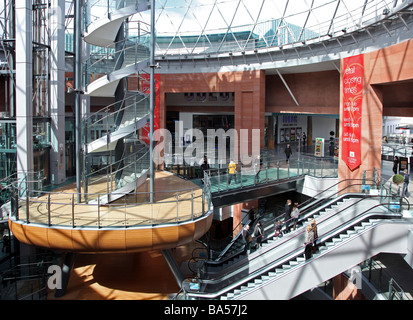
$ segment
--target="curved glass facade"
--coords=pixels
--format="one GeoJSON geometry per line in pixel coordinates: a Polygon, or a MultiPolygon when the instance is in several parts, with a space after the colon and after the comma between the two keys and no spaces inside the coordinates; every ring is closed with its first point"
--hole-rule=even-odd
{"type": "MultiPolygon", "coordinates": [[[[257,1],[243,0],[196,0],[192,1],[178,0],[156,0],[156,11],[157,55],[165,55],[205,54],[225,52],[241,52],[266,47],[279,47],[299,43],[316,42],[367,27],[385,19],[392,19],[393,15],[401,9],[410,6],[411,1],[377,0],[354,1],[346,0],[297,0],[293,1],[285,0],[261,0],[257,1]]],[[[149,23],[149,12],[144,12],[134,19],[149,23]]]]}

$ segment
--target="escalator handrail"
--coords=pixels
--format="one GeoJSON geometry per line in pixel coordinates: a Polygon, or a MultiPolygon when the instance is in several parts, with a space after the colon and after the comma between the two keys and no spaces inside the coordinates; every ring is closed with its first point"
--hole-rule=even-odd
{"type": "MultiPolygon", "coordinates": [[[[234,288],[258,276],[259,275],[272,269],[279,265],[281,259],[288,257],[299,250],[304,248],[304,245],[302,245],[290,252],[285,254],[277,259],[277,260],[272,262],[270,267],[267,265],[257,270],[253,273],[247,276],[248,280],[243,281],[245,278],[241,280],[241,284],[235,286],[234,288]]],[[[367,213],[374,208],[387,205],[386,203],[380,203],[367,209],[350,220],[346,222],[347,226],[351,221],[355,221],[359,217],[367,213]]],[[[342,228],[343,224],[329,231],[325,234],[318,238],[325,238],[328,234],[330,238],[334,236],[342,228]]],[[[340,214],[344,210],[340,210],[327,218],[317,223],[318,226],[325,221],[340,214]]],[[[213,279],[209,280],[202,280],[206,283],[218,283],[222,281],[222,279],[213,279]]],[[[291,238],[285,239],[284,243],[305,233],[305,229],[295,235],[291,238]]],[[[357,201],[350,206],[343,209],[346,210],[350,207],[366,199],[362,198],[357,201]]],[[[266,248],[266,252],[271,251],[275,246],[271,246],[266,248]]],[[[380,196],[369,196],[365,198],[374,198],[380,196]]],[[[396,215],[392,214],[392,218],[396,216],[400,217],[400,213],[396,215]]],[[[377,216],[377,213],[372,213],[372,215],[377,216]]],[[[230,291],[224,288],[225,292],[230,291]]],[[[276,243],[277,246],[282,243],[276,243]]],[[[258,257],[262,257],[261,253],[258,257]]],[[[295,254],[292,258],[296,258],[295,254]]],[[[381,212],[380,215],[384,215],[381,212]]],[[[233,285],[229,286],[233,288],[233,285]]],[[[236,269],[239,270],[239,268],[236,269]]]]}
{"type": "MultiPolygon", "coordinates": [[[[303,248],[304,249],[305,245],[301,245],[293,250],[274,261],[257,270],[250,274],[246,277],[214,293],[187,293],[192,297],[204,298],[208,298],[212,299],[217,297],[223,294],[240,286],[245,283],[250,281],[255,278],[295,258],[302,253],[303,248]]],[[[387,204],[380,203],[364,211],[350,220],[346,222],[347,228],[343,229],[347,230],[351,227],[360,223],[370,216],[377,216],[377,213],[367,213],[371,210],[377,207],[383,206],[387,204]],[[354,222],[351,225],[350,222],[354,222]]],[[[333,229],[319,238],[324,239],[323,242],[324,242],[338,234],[344,231],[342,230],[343,225],[341,225],[333,229]]],[[[216,279],[211,280],[203,280],[204,283],[210,283],[214,282],[217,283],[223,280],[216,279]]],[[[390,217],[400,217],[400,215],[391,214],[390,217]]],[[[340,211],[329,217],[330,218],[342,212],[340,211]]],[[[305,231],[294,236],[294,238],[301,234],[305,232],[305,231]]],[[[383,216],[385,213],[381,213],[378,215],[383,216]]],[[[355,203],[357,203],[365,199],[361,199],[355,203]]],[[[378,197],[376,196],[370,196],[373,197],[378,197]]],[[[291,240],[291,238],[287,240],[291,240]]]]}

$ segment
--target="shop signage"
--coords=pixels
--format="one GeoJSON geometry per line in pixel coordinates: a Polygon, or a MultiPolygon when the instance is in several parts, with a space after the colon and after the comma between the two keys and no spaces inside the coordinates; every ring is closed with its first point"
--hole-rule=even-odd
{"type": "Polygon", "coordinates": [[[361,133],[362,111],[363,80],[364,76],[364,56],[362,55],[355,56],[343,59],[343,95],[342,130],[342,160],[346,163],[350,170],[353,170],[360,166],[361,162],[361,133]]]}

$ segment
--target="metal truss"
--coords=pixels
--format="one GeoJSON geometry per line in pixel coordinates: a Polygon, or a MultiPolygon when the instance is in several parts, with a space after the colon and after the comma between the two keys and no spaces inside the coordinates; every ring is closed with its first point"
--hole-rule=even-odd
{"type": "MultiPolygon", "coordinates": [[[[312,43],[322,41],[327,37],[331,38],[359,30],[368,31],[369,26],[387,21],[389,17],[397,15],[397,19],[404,20],[400,12],[410,11],[413,0],[366,0],[357,2],[353,0],[200,0],[156,0],[156,27],[157,37],[163,40],[157,44],[157,56],[178,55],[216,54],[251,51],[276,46],[280,47],[298,44],[312,43]]],[[[147,21],[148,15],[140,12],[140,20],[147,21]]]]}

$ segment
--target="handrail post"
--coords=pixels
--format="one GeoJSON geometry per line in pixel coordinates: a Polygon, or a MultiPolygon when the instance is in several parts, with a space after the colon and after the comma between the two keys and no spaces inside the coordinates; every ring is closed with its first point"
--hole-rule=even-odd
{"type": "Polygon", "coordinates": [[[27,191],[26,194],[26,221],[28,225],[30,223],[29,218],[29,195],[27,191]]]}
{"type": "Polygon", "coordinates": [[[97,223],[98,229],[101,227],[100,220],[100,197],[99,195],[97,199],[98,202],[97,207],[98,205],[97,211],[98,209],[98,219],[97,223]]]}
{"type": "Polygon", "coordinates": [[[126,228],[127,222],[127,195],[124,195],[123,199],[124,197],[124,225],[126,228]]]}
{"type": "Polygon", "coordinates": [[[176,194],[176,199],[177,215],[176,220],[178,223],[179,219],[179,190],[176,194]]]}
{"type": "Polygon", "coordinates": [[[280,167],[279,162],[278,160],[276,164],[277,168],[277,180],[279,180],[279,173],[280,167]]]}
{"type": "Polygon", "coordinates": [[[202,217],[205,213],[205,202],[204,204],[205,200],[205,197],[204,190],[202,190],[202,199],[201,197],[202,201],[202,217]]]}
{"type": "Polygon", "coordinates": [[[287,177],[290,178],[290,161],[288,161],[287,164],[287,177]]]}
{"type": "Polygon", "coordinates": [[[191,191],[191,218],[193,221],[194,217],[194,201],[193,188],[191,191]]]}
{"type": "Polygon", "coordinates": [[[75,204],[74,201],[74,194],[72,194],[72,225],[73,229],[75,227],[74,216],[75,216],[74,209],[75,204]]]}
{"type": "Polygon", "coordinates": [[[51,225],[51,206],[50,197],[50,193],[48,193],[48,211],[47,209],[48,213],[48,224],[50,228],[51,225]]]}

